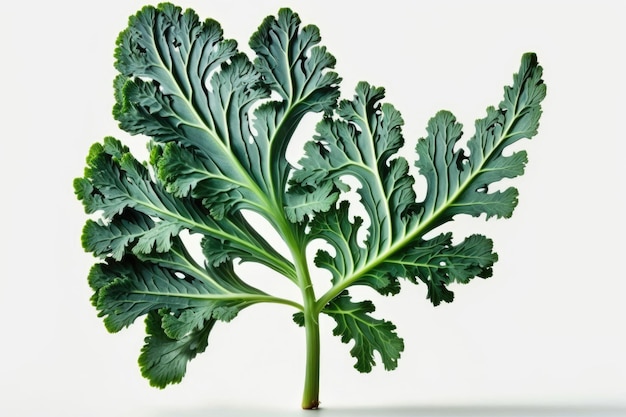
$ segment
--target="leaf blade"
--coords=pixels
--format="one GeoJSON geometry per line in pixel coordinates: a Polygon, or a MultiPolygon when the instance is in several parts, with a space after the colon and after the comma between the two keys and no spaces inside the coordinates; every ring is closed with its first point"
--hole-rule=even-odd
{"type": "Polygon", "coordinates": [[[399,338],[395,332],[396,327],[390,322],[373,318],[368,314],[374,311],[374,305],[369,301],[355,303],[351,301],[351,297],[345,293],[334,299],[322,311],[333,318],[337,324],[333,331],[334,336],[340,336],[343,343],[355,342],[350,352],[357,361],[354,367],[361,372],[370,372],[375,364],[374,351],[378,353],[386,370],[394,370],[404,348],[403,339],[399,338]]]}
{"type": "MultiPolygon", "coordinates": [[[[344,175],[353,175],[360,179],[361,187],[358,192],[372,222],[368,229],[365,253],[359,256],[359,262],[347,267],[341,265],[349,256],[346,252],[351,250],[348,235],[339,231],[353,229],[357,226],[347,218],[334,222],[331,228],[317,233],[315,237],[323,237],[339,254],[333,260],[325,253],[323,265],[333,273],[333,287],[317,301],[320,309],[351,285],[365,284],[379,290],[382,282],[393,282],[386,293],[397,292],[394,281],[401,277],[414,278],[410,271],[396,263],[398,257],[417,256],[415,244],[428,246],[428,242],[421,240],[428,232],[461,214],[509,217],[517,203],[517,191],[513,188],[489,193],[487,186],[504,178],[512,178],[523,173],[526,155],[523,151],[504,157],[505,148],[523,137],[531,137],[536,133],[545,87],[541,78],[542,70],[534,54],[526,54],[522,58],[519,72],[514,75],[513,85],[505,88],[505,98],[498,109],[488,108],[486,118],[476,121],[476,133],[467,143],[470,154],[460,145],[462,127],[450,112],[442,111],[429,121],[426,137],[419,140],[415,148],[418,158],[415,166],[426,180],[427,188],[425,198],[419,203],[410,189],[413,182],[403,167],[396,176],[385,168],[393,167],[389,159],[395,152],[399,139],[385,144],[386,137],[378,132],[385,117],[382,105],[377,104],[383,92],[370,88],[369,94],[357,93],[355,100],[342,105],[344,120],[323,121],[318,127],[317,145],[308,145],[306,157],[301,161],[303,168],[294,174],[294,180],[307,187],[321,187],[325,181],[336,181],[344,175]],[[364,158],[365,150],[369,150],[369,155],[386,155],[385,164],[374,164],[382,158],[364,158]],[[373,181],[363,181],[369,175],[375,176],[373,181]],[[376,213],[385,213],[380,221],[376,213]],[[390,190],[396,191],[394,199],[390,190]],[[365,131],[373,132],[366,136],[365,131]]],[[[486,276],[497,256],[491,252],[491,244],[484,240],[482,247],[487,249],[476,254],[477,272],[486,276]]],[[[444,287],[449,279],[439,279],[437,283],[430,284],[428,297],[436,304],[453,299],[453,293],[444,287]]],[[[420,281],[428,280],[428,270],[418,270],[420,281]]],[[[342,210],[338,206],[329,211],[342,210]]]]}

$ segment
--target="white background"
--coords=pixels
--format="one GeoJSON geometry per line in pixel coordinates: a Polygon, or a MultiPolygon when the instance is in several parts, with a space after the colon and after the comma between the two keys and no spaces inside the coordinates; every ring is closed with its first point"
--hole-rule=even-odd
{"type": "MultiPolygon", "coordinates": [[[[471,135],[474,120],[483,116],[485,107],[500,102],[503,86],[510,83],[523,52],[535,51],[544,67],[548,91],[538,137],[522,145],[530,154],[526,174],[514,182],[521,194],[518,208],[510,220],[460,221],[451,226],[458,234],[480,232],[494,239],[499,258],[493,278],[456,288],[456,302],[433,308],[425,298],[425,286],[405,286],[401,295],[391,299],[372,296],[380,316],[395,322],[406,346],[397,371],[360,374],[353,369],[348,347],[331,335],[332,322],[322,322],[322,415],[540,415],[554,406],[567,407],[564,416],[596,406],[626,407],[626,328],[624,228],[624,128],[625,20],[618,1],[432,1],[192,1],[178,3],[221,22],[227,37],[237,39],[243,49],[263,18],[286,5],[299,13],[304,22],[318,25],[327,48],[337,57],[343,97],[350,97],[359,79],[387,88],[387,99],[403,113],[407,142],[423,136],[427,121],[439,108],[453,111],[471,135]]],[[[164,416],[297,415],[303,379],[304,332],[292,324],[288,308],[263,306],[246,310],[232,323],[215,326],[207,352],[191,362],[184,383],[161,391],[149,387],[135,364],[143,338],[142,322],[114,336],[107,333],[90,302],[86,276],[93,259],[81,249],[79,236],[86,216],[73,194],[72,178],[81,176],[88,147],[108,134],[119,137],[135,149],[144,150],[143,140],[122,134],[111,116],[114,42],[127,20],[146,1],[117,0],[97,3],[58,0],[53,2],[11,2],[3,7],[0,29],[0,130],[0,239],[0,414],[4,416],[164,416]]]]}

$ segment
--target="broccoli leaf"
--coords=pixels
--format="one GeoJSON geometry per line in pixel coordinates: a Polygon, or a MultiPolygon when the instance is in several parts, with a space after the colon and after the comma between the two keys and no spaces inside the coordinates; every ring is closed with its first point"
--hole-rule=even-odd
{"type": "MultiPolygon", "coordinates": [[[[124,259],[123,262],[108,262],[94,265],[90,277],[90,283],[96,294],[93,300],[109,331],[116,332],[130,325],[139,317],[151,311],[166,308],[176,312],[188,309],[202,309],[209,318],[217,311],[216,318],[220,318],[226,310],[236,309],[237,311],[263,299],[263,293],[250,287],[246,288],[247,292],[240,293],[233,286],[210,277],[207,273],[195,276],[186,273],[191,269],[178,259],[174,259],[170,262],[164,261],[159,264],[148,262],[141,262],[136,259],[124,259]],[[180,267],[174,270],[167,267],[180,267]]],[[[200,271],[197,267],[193,272],[200,271]]],[[[227,316],[232,318],[232,313],[227,316]]]]}
{"type": "Polygon", "coordinates": [[[523,56],[519,74],[514,75],[513,86],[505,88],[505,99],[498,109],[488,108],[487,117],[476,122],[476,133],[467,143],[470,155],[458,143],[462,133],[461,126],[448,111],[439,112],[428,124],[426,137],[418,141],[416,148],[417,160],[415,164],[428,186],[424,201],[417,201],[406,160],[397,152],[404,143],[399,132],[403,120],[392,106],[378,102],[383,98],[383,90],[360,82],[353,101],[343,100],[338,109],[339,119],[325,118],[317,127],[318,136],[306,148],[306,155],[300,162],[302,168],[294,173],[292,191],[310,187],[325,188],[329,182],[336,184],[345,176],[353,176],[359,180],[358,194],[370,221],[364,246],[359,246],[354,237],[362,222],[360,218],[350,221],[346,205],[340,204],[312,221],[312,229],[316,238],[323,237],[338,253],[332,257],[322,250],[318,255],[318,265],[330,270],[333,275],[333,288],[319,299],[320,305],[325,305],[350,285],[368,285],[385,294],[399,292],[397,279],[403,277],[415,282],[422,281],[428,284],[428,298],[435,304],[453,301],[453,293],[444,286],[452,282],[467,282],[475,276],[488,277],[497,256],[491,252],[493,243],[488,239],[476,236],[455,247],[451,246],[449,237],[423,238],[428,232],[452,219],[457,214],[509,217],[517,203],[517,192],[514,188],[489,193],[486,187],[504,178],[511,178],[523,173],[526,156],[520,151],[509,156],[502,155],[505,148],[523,137],[530,137],[536,133],[541,101],[545,95],[545,86],[541,79],[542,70],[532,53],[523,56]]]}
{"type": "Polygon", "coordinates": [[[352,99],[340,99],[339,76],[333,71],[335,59],[322,44],[318,27],[302,24],[299,16],[286,7],[264,20],[248,41],[255,58],[239,52],[237,42],[225,38],[220,23],[168,3],[145,7],[131,17],[116,41],[113,116],[128,134],[148,136],[149,162],[138,162],[127,146],[110,136],[90,148],[83,177],[74,180],[75,193],[89,215],[80,237],[84,248],[98,258],[87,279],[93,291],[91,301],[110,332],[118,332],[145,315],[147,337],[139,359],[141,373],[159,389],[182,380],[189,361],[207,348],[209,335],[216,323],[232,321],[243,309],[258,303],[275,303],[295,308],[294,321],[305,328],[307,347],[303,408],[319,407],[319,315],[324,313],[337,322],[332,333],[351,345],[356,370],[369,373],[379,359],[387,370],[395,369],[405,345],[392,322],[370,316],[376,310],[372,301],[353,301],[348,288],[359,284],[386,296],[400,293],[402,280],[425,284],[427,298],[435,305],[454,300],[453,285],[491,276],[497,257],[492,240],[479,234],[454,239],[452,232],[437,229],[461,215],[510,218],[519,198],[516,188],[493,191],[494,184],[523,174],[527,160],[526,151],[505,152],[512,143],[536,135],[546,90],[535,54],[527,53],[498,107],[488,107],[485,117],[475,122],[475,134],[465,142],[462,126],[450,111],[440,111],[426,123],[426,136],[407,146],[402,131],[404,120],[399,111],[385,100],[385,89],[359,81],[352,99]],[[295,166],[286,157],[302,118],[314,112],[320,115],[314,136],[302,146],[303,156],[295,166]],[[267,268],[298,288],[301,300],[278,297],[264,290],[267,268]],[[322,293],[314,285],[313,275],[321,269],[330,271],[331,287],[322,293]],[[259,267],[253,287],[245,269],[237,268],[242,261],[259,267]],[[320,242],[311,268],[309,248],[320,242]],[[254,220],[258,214],[268,222],[254,220]],[[426,184],[420,193],[416,184],[426,184]]]}
{"type": "MultiPolygon", "coordinates": [[[[247,155],[262,152],[251,139],[247,113],[257,100],[269,96],[269,90],[260,83],[260,75],[246,57],[236,51],[236,41],[224,40],[221,26],[211,19],[201,23],[193,10],[184,11],[170,4],[161,4],[158,9],[147,6],[129,20],[129,28],[120,34],[116,51],[116,68],[121,72],[116,82],[117,98],[114,115],[120,122],[120,127],[132,134],[146,134],[161,143],[175,143],[179,154],[185,154],[186,160],[201,159],[193,163],[206,171],[204,187],[209,192],[203,201],[214,214],[240,206],[250,208],[265,204],[264,195],[248,174],[258,163],[247,155]],[[221,195],[218,201],[219,209],[211,207],[211,197],[216,194],[221,195]]],[[[192,181],[180,179],[180,164],[176,158],[165,158],[159,162],[159,176],[176,195],[185,195],[193,185],[192,181]],[[179,181],[185,181],[186,187],[180,186],[179,181]]],[[[199,172],[195,171],[194,178],[197,183],[199,172]]]]}
{"type": "Polygon", "coordinates": [[[274,221],[282,209],[283,190],[290,168],[284,154],[289,140],[302,117],[309,112],[331,111],[338,96],[336,84],[339,80],[336,74],[326,70],[334,66],[334,58],[322,47],[316,46],[320,39],[317,29],[311,25],[300,30],[299,16],[288,9],[280,10],[278,19],[269,16],[252,37],[249,45],[260,55],[254,64],[236,50],[236,42],[223,39],[221,26],[211,19],[201,23],[195,13],[169,5],[160,5],[158,9],[147,7],[131,19],[129,28],[120,35],[116,52],[116,66],[121,73],[116,81],[117,101],[114,113],[122,128],[133,134],[145,134],[166,145],[156,163],[159,177],[165,183],[168,190],[178,196],[192,195],[201,199],[216,220],[237,209],[251,209],[274,221]],[[253,111],[257,135],[253,137],[250,124],[250,112],[259,100],[268,98],[271,90],[279,92],[283,101],[265,101],[253,111]],[[281,42],[266,43],[271,38],[281,42]]]}
{"type": "Polygon", "coordinates": [[[172,236],[173,226],[162,227],[166,224],[175,224],[194,233],[198,233],[222,240],[234,255],[243,259],[255,260],[288,276],[293,276],[293,266],[252,228],[240,214],[219,222],[215,221],[204,207],[190,198],[176,197],[166,191],[161,183],[154,182],[145,166],[139,163],[117,139],[107,137],[102,144],[94,144],[87,159],[88,166],[85,172],[85,177],[76,179],[74,184],[77,195],[83,202],[88,213],[101,212],[104,219],[113,222],[106,226],[96,227],[89,221],[82,236],[87,250],[95,250],[97,255],[107,254],[107,246],[112,250],[116,250],[114,257],[120,258],[120,244],[126,245],[138,236],[132,236],[142,229],[146,232],[141,235],[148,244],[152,235],[155,241],[160,240],[162,247],[167,246],[165,240],[172,236]],[[118,216],[131,209],[146,216],[130,215],[118,216]],[[121,228],[126,228],[125,238],[110,236],[121,233],[121,228]],[[145,216],[157,219],[162,223],[147,220],[145,216]],[[146,238],[144,234],[150,231],[151,235],[146,238]],[[163,225],[154,230],[155,225],[163,225]]]}
{"type": "Polygon", "coordinates": [[[477,120],[475,124],[476,134],[466,143],[470,153],[467,158],[462,151],[455,149],[461,136],[461,126],[450,112],[439,112],[428,124],[428,137],[419,141],[416,149],[419,157],[416,165],[428,183],[426,198],[422,204],[423,210],[421,222],[426,222],[428,218],[439,218],[436,223],[441,223],[457,214],[468,214],[475,216],[485,213],[487,217],[510,217],[517,202],[517,190],[511,187],[502,192],[488,193],[488,186],[504,178],[513,178],[522,174],[527,159],[524,151],[515,152],[510,156],[503,155],[504,149],[520,139],[533,137],[537,132],[541,112],[540,103],[546,95],[546,89],[541,78],[542,71],[534,54],[527,54],[523,56],[519,72],[514,76],[513,85],[505,88],[505,96],[498,108],[489,107],[485,118],[477,120]]]}

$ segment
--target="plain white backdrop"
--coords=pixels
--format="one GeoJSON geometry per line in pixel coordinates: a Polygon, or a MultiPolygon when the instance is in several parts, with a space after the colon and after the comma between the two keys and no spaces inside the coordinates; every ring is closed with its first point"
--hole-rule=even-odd
{"type": "MultiPolygon", "coordinates": [[[[486,106],[498,104],[524,52],[535,51],[543,67],[548,91],[538,137],[521,145],[530,153],[526,174],[513,182],[520,192],[520,204],[510,220],[461,220],[450,227],[460,235],[478,232],[492,237],[500,257],[491,279],[456,288],[456,302],[434,308],[425,298],[425,287],[405,285],[401,295],[389,299],[367,293],[378,307],[376,315],[395,322],[406,346],[397,371],[360,374],[353,369],[348,347],[331,335],[333,323],[322,322],[322,415],[538,415],[560,406],[568,416],[595,407],[626,407],[626,327],[624,225],[624,121],[626,20],[617,1],[406,1],[184,0],[177,4],[222,23],[226,37],[237,39],[242,50],[248,52],[247,41],[264,17],[286,6],[299,13],[304,23],[317,25],[342,77],[342,97],[350,97],[360,79],[387,88],[387,100],[404,114],[406,140],[411,142],[424,135],[426,123],[440,108],[453,111],[471,136],[475,118],[483,117],[486,106]]],[[[0,414],[4,416],[165,416],[298,415],[303,378],[304,333],[291,322],[291,311],[284,307],[259,306],[245,311],[231,323],[216,326],[206,352],[190,363],[184,383],[162,391],[150,388],[135,363],[144,337],[142,322],[116,335],[108,334],[90,303],[86,275],[94,259],[80,248],[80,232],[86,217],[73,194],[72,179],[81,175],[89,145],[111,134],[142,152],[144,143],[119,131],[112,117],[113,44],[129,17],[148,1],[111,0],[103,4],[61,0],[53,2],[22,1],[3,6],[1,33],[0,154],[0,237],[0,414]]],[[[305,125],[299,134],[309,138],[305,125]]],[[[271,278],[264,288],[274,289],[271,278]]]]}

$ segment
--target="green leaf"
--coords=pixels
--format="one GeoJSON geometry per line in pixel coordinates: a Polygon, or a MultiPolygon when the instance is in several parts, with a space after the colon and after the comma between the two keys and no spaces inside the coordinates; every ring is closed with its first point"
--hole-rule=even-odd
{"type": "Polygon", "coordinates": [[[161,312],[153,311],[146,316],[146,328],[147,336],[139,358],[139,363],[142,375],[149,380],[153,387],[164,388],[169,384],[180,383],[186,372],[187,363],[198,354],[204,352],[208,345],[208,337],[216,321],[212,319],[205,320],[200,327],[194,329],[178,338],[170,337],[162,326],[169,315],[161,312]]]}
{"type": "Polygon", "coordinates": [[[452,286],[491,276],[496,257],[491,239],[478,234],[455,240],[451,233],[435,230],[460,216],[511,217],[519,195],[513,187],[501,190],[500,181],[523,175],[527,157],[525,150],[507,151],[510,145],[536,134],[546,91],[535,55],[527,53],[498,107],[488,107],[485,117],[475,122],[475,134],[465,142],[461,125],[450,111],[440,111],[427,123],[425,136],[405,148],[402,115],[384,99],[385,90],[360,81],[352,98],[339,101],[339,76],[333,71],[335,59],[322,44],[318,27],[303,24],[297,14],[285,7],[263,21],[248,43],[256,57],[251,59],[238,50],[236,41],[225,39],[220,24],[211,19],[201,21],[194,11],[166,3],[145,7],[132,17],[116,42],[113,116],[126,133],[149,136],[150,160],[140,163],[122,143],[110,136],[90,148],[84,176],[74,180],[75,193],[89,215],[81,237],[84,249],[101,259],[91,269],[88,280],[93,292],[91,301],[110,332],[118,332],[145,315],[147,336],[139,360],[142,373],[157,388],[181,381],[189,361],[208,347],[208,337],[216,321],[230,321],[244,308],[264,301],[295,307],[294,321],[305,328],[308,348],[304,408],[319,407],[319,313],[327,314],[338,323],[332,332],[349,344],[359,372],[369,372],[380,358],[386,370],[395,368],[405,345],[391,322],[371,317],[374,307],[371,301],[353,302],[347,291],[351,285],[365,285],[386,296],[400,292],[400,279],[425,284],[428,299],[435,305],[453,300],[452,286]],[[274,296],[249,285],[237,264],[243,262],[272,269],[295,284],[303,298],[301,302],[274,296]],[[302,118],[312,113],[321,113],[314,137],[304,145],[304,157],[294,166],[286,157],[302,118]],[[330,272],[332,288],[316,296],[309,255],[312,242],[321,244],[314,259],[315,265],[330,272]],[[279,246],[265,238],[276,234],[282,239],[279,246]],[[417,183],[427,187],[418,199],[417,183]],[[189,246],[199,242],[200,254],[189,246]],[[268,222],[273,234],[265,233],[268,222]]]}
{"type": "Polygon", "coordinates": [[[451,113],[442,111],[429,121],[427,130],[428,137],[419,141],[416,149],[419,156],[416,165],[427,180],[428,189],[425,201],[421,204],[425,216],[438,217],[437,224],[450,220],[455,214],[469,214],[476,217],[485,212],[486,218],[495,217],[510,217],[517,202],[517,192],[513,187],[501,192],[488,193],[488,185],[506,177],[510,178],[522,174],[526,159],[524,153],[517,153],[509,157],[501,156],[473,176],[471,169],[477,153],[483,154],[483,150],[476,151],[467,160],[462,149],[457,150],[457,142],[461,139],[462,127],[451,113]]]}
{"type": "Polygon", "coordinates": [[[213,20],[200,21],[192,10],[183,11],[179,8],[168,4],[161,4],[156,8],[148,6],[130,19],[128,28],[120,34],[116,51],[116,66],[124,78],[115,81],[117,102],[114,113],[122,128],[133,134],[149,135],[157,142],[170,144],[166,152],[177,152],[177,156],[165,158],[159,162],[159,176],[176,196],[186,196],[205,175],[204,188],[195,192],[218,218],[239,204],[258,211],[268,203],[264,193],[265,184],[250,174],[256,170],[259,161],[249,156],[264,154],[267,143],[252,140],[248,113],[258,100],[269,97],[269,89],[261,82],[261,77],[247,57],[237,51],[235,42],[223,39],[221,26],[213,20]],[[188,160],[194,159],[194,153],[199,159],[190,173],[181,172],[181,162],[178,157],[184,153],[188,160]],[[218,208],[211,207],[212,196],[233,189],[239,190],[228,201],[218,200],[218,208]]]}
{"type": "Polygon", "coordinates": [[[250,45],[260,56],[253,64],[237,51],[234,42],[223,40],[221,28],[212,20],[201,23],[193,12],[187,11],[182,15],[179,8],[161,5],[157,8],[146,7],[130,20],[130,27],[119,36],[116,66],[126,79],[116,81],[117,99],[115,114],[125,131],[152,136],[156,141],[169,143],[158,163],[160,177],[176,196],[185,196],[191,191],[196,198],[200,198],[216,218],[222,218],[227,211],[244,208],[254,210],[273,222],[281,208],[282,194],[290,168],[284,156],[290,138],[302,117],[309,112],[330,111],[336,103],[338,77],[327,69],[334,65],[334,58],[318,45],[319,35],[317,28],[308,25],[300,30],[300,21],[294,13],[285,9],[280,12],[278,19],[268,18],[251,39],[250,45]],[[248,114],[253,106],[269,96],[270,89],[278,91],[284,100],[279,102],[267,101],[254,111],[256,137],[251,131],[248,114]],[[280,40],[280,45],[263,43],[268,38],[280,40]]]}
{"type": "Polygon", "coordinates": [[[343,343],[355,342],[350,352],[353,357],[357,359],[355,368],[361,372],[370,372],[375,364],[374,350],[378,353],[386,370],[394,370],[397,366],[397,362],[404,348],[403,339],[399,338],[395,332],[396,327],[390,322],[372,318],[369,314],[375,310],[374,305],[369,301],[354,303],[346,293],[342,293],[324,308],[323,312],[333,318],[338,323],[333,331],[333,335],[340,336],[343,343]]]}
{"type": "Polygon", "coordinates": [[[425,240],[426,234],[459,214],[509,217],[517,202],[517,190],[510,188],[503,191],[489,192],[487,187],[501,179],[514,177],[523,173],[526,156],[522,150],[507,156],[503,154],[505,148],[523,137],[531,137],[536,133],[541,101],[545,95],[545,87],[541,79],[542,70],[533,54],[523,56],[519,74],[515,74],[513,85],[505,89],[505,99],[498,109],[488,108],[487,117],[476,122],[476,134],[467,142],[467,149],[460,143],[462,127],[451,113],[442,111],[429,121],[425,138],[419,140],[416,147],[416,167],[427,183],[426,196],[419,202],[413,189],[414,182],[406,161],[398,153],[403,143],[401,132],[402,118],[394,108],[379,101],[383,98],[383,90],[360,82],[354,100],[341,102],[338,113],[342,118],[322,120],[317,128],[318,136],[306,148],[306,155],[300,162],[302,167],[292,175],[293,189],[328,189],[328,182],[339,187],[344,176],[357,178],[360,201],[370,220],[364,245],[357,245],[354,237],[361,225],[361,219],[350,220],[345,205],[334,206],[326,213],[308,213],[313,217],[311,238],[324,238],[337,253],[319,252],[316,264],[332,271],[333,287],[318,300],[319,305],[325,305],[351,285],[368,285],[387,295],[399,291],[398,278],[408,278],[414,282],[424,281],[428,287],[428,298],[436,305],[443,301],[452,301],[453,293],[445,287],[452,282],[467,282],[474,276],[491,276],[491,268],[497,257],[492,251],[491,240],[473,235],[460,245],[452,246],[448,235],[425,240]]]}
{"type": "Polygon", "coordinates": [[[116,226],[114,231],[106,232],[97,229],[92,223],[83,234],[83,241],[87,250],[97,250],[98,257],[105,254],[107,245],[116,250],[115,255],[118,259],[121,254],[120,244],[124,246],[137,237],[139,228],[145,231],[139,246],[134,252],[145,252],[154,244],[163,248],[167,247],[167,241],[178,227],[227,242],[230,252],[248,260],[253,259],[289,277],[294,276],[293,266],[253,229],[241,215],[237,214],[218,222],[211,217],[206,209],[191,197],[176,197],[166,191],[160,183],[153,182],[147,168],[134,159],[126,147],[111,137],[105,139],[103,144],[94,144],[87,159],[88,166],[85,171],[85,177],[74,181],[77,196],[82,200],[88,213],[101,212],[103,217],[114,224],[122,222],[114,219],[122,213],[131,209],[145,216],[124,217],[124,224],[116,226]],[[155,225],[148,230],[146,225],[147,215],[155,225]],[[126,236],[114,242],[115,234],[123,234],[126,236]],[[97,248],[92,240],[103,240],[97,248]]]}
{"type": "Polygon", "coordinates": [[[186,273],[147,262],[140,262],[128,257],[121,262],[111,262],[94,266],[91,280],[92,288],[96,291],[95,304],[108,330],[112,332],[117,332],[133,323],[137,318],[152,311],[165,308],[177,312],[191,308],[202,310],[205,315],[211,316],[214,309],[218,307],[232,307],[243,308],[258,300],[241,300],[242,294],[231,292],[215,283],[205,282],[202,276],[195,277],[186,273]]]}
{"type": "Polygon", "coordinates": [[[416,148],[419,158],[416,165],[428,183],[426,198],[420,205],[423,209],[422,222],[439,224],[457,214],[468,214],[475,216],[485,213],[487,217],[510,217],[517,202],[517,189],[509,188],[502,192],[488,193],[488,186],[502,179],[515,177],[523,173],[527,155],[522,151],[506,156],[502,153],[508,146],[523,138],[530,138],[536,134],[541,110],[540,103],[546,95],[546,88],[541,79],[542,71],[534,54],[527,54],[523,56],[519,72],[515,75],[513,85],[505,88],[505,98],[497,109],[489,106],[486,118],[477,120],[475,124],[476,133],[468,142],[469,156],[465,156],[463,149],[458,149],[458,143],[463,129],[450,112],[440,112],[428,123],[428,136],[420,140],[416,148]]]}
{"type": "MultiPolygon", "coordinates": [[[[271,90],[277,93],[282,100],[268,102],[257,109],[254,114],[256,120],[254,124],[258,139],[266,138],[270,147],[261,165],[263,178],[272,178],[273,187],[267,190],[281,203],[284,199],[284,189],[291,171],[291,166],[285,158],[287,147],[299,123],[306,114],[321,112],[328,114],[334,109],[339,96],[338,85],[340,79],[335,72],[331,71],[335,64],[335,59],[324,47],[319,45],[321,39],[318,28],[312,25],[301,27],[301,21],[298,15],[287,8],[279,9],[278,17],[268,16],[249,40],[249,45],[257,55],[254,64],[271,90]]],[[[290,215],[290,220],[297,220],[297,216],[290,215]]]]}

